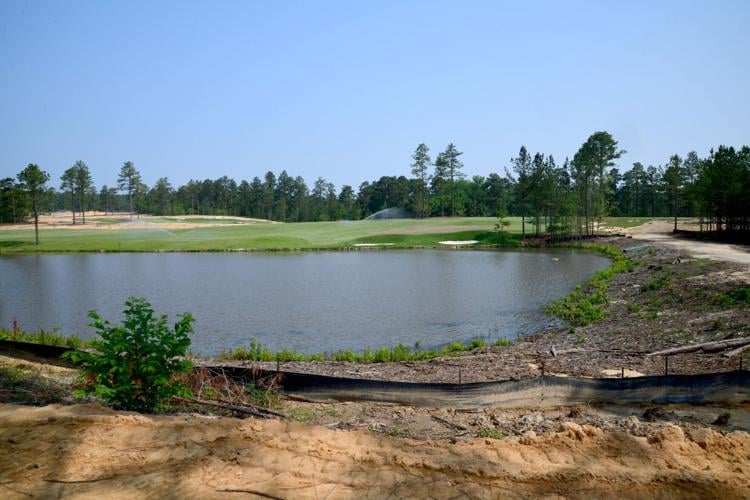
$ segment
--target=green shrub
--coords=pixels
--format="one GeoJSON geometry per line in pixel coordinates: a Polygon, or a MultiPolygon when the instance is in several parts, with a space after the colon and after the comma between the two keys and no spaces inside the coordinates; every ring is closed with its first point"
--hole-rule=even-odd
{"type": "Polygon", "coordinates": [[[731,306],[737,304],[750,304],[750,287],[742,287],[744,288],[739,288],[720,295],[718,300],[720,305],[724,307],[731,306]]]}
{"type": "Polygon", "coordinates": [[[168,328],[166,315],[155,317],[153,308],[145,299],[132,297],[126,301],[125,320],[121,326],[113,326],[94,311],[89,311],[89,317],[93,320],[91,324],[100,338],[91,342],[100,355],[79,351],[68,352],[64,356],[82,365],[87,385],[82,389],[83,393],[94,393],[114,407],[145,412],[152,412],[160,408],[166,400],[176,395],[190,395],[189,391],[173,377],[177,374],[187,372],[190,368],[190,363],[183,359],[190,345],[189,334],[193,332],[193,317],[188,313],[183,314],[175,324],[173,329],[168,328]]]}

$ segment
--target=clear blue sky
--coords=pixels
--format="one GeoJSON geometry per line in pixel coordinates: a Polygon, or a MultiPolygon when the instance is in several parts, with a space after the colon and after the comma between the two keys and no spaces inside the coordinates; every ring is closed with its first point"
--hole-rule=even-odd
{"type": "Polygon", "coordinates": [[[750,1],[505,2],[347,1],[268,2],[35,1],[0,1],[0,176],[13,175],[31,161],[51,172],[55,187],[63,170],[81,158],[90,166],[96,185],[113,184],[123,160],[133,160],[148,184],[165,175],[177,186],[192,178],[252,178],[269,170],[303,176],[310,184],[320,175],[340,186],[388,175],[409,175],[410,156],[417,144],[425,141],[434,155],[453,140],[462,151],[467,175],[501,172],[521,145],[562,158],[571,156],[592,131],[608,130],[628,152],[619,165],[665,163],[670,154],[697,150],[701,156],[720,143],[738,145],[750,143],[750,1]]]}

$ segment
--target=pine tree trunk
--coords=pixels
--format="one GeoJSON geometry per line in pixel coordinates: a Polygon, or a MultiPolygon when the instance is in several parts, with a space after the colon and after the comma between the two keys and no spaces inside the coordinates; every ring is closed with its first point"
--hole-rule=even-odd
{"type": "Polygon", "coordinates": [[[38,218],[38,208],[36,198],[36,196],[34,196],[33,203],[34,216],[35,226],[35,245],[39,246],[39,239],[38,218]]]}

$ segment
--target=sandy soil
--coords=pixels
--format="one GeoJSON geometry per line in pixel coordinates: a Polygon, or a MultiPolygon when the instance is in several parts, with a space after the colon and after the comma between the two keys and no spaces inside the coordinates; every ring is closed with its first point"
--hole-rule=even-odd
{"type": "MultiPolygon", "coordinates": [[[[265,223],[278,224],[278,222],[268,220],[229,216],[188,215],[178,216],[165,216],[170,219],[177,219],[181,221],[164,221],[162,217],[157,217],[148,215],[132,216],[126,213],[119,213],[106,215],[102,212],[86,212],[86,224],[81,224],[80,214],[77,215],[77,224],[72,224],[72,212],[58,212],[48,215],[42,215],[39,219],[40,226],[49,228],[81,230],[94,228],[108,230],[117,230],[133,228],[189,229],[204,227],[226,227],[228,223],[219,221],[231,221],[237,224],[250,224],[265,223]],[[218,221],[216,223],[205,222],[206,218],[218,221]],[[191,219],[202,219],[202,222],[189,222],[191,219]],[[123,219],[131,219],[124,222],[123,219]]],[[[34,229],[34,224],[33,223],[0,225],[0,230],[34,229]]]]}
{"type": "Polygon", "coordinates": [[[554,432],[539,437],[532,433],[502,440],[478,439],[454,444],[381,437],[366,431],[338,431],[296,422],[244,420],[189,415],[153,417],[114,411],[96,405],[52,406],[36,408],[1,405],[0,410],[0,452],[13,460],[0,461],[0,484],[6,498],[77,496],[89,498],[237,498],[239,493],[274,498],[430,497],[435,498],[472,497],[476,498],[563,496],[574,498],[611,495],[619,497],[741,498],[750,491],[750,435],[741,431],[723,435],[707,429],[684,432],[680,427],[668,426],[645,438],[565,422],[554,432]]]}
{"type": "MultiPolygon", "coordinates": [[[[626,231],[635,239],[655,242],[662,246],[678,250],[687,253],[696,258],[703,258],[726,262],[731,262],[750,265],[750,252],[741,246],[677,238],[672,235],[673,224],[665,221],[656,220],[626,231]]],[[[698,230],[698,226],[689,229],[698,230]]],[[[680,228],[685,228],[683,223],[680,228]]]]}

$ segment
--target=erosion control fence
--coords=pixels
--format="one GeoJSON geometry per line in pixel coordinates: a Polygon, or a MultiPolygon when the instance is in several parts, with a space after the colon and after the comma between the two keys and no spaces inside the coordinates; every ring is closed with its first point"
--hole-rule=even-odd
{"type": "MultiPolygon", "coordinates": [[[[247,383],[274,376],[282,393],[291,398],[321,402],[364,401],[427,407],[448,407],[462,409],[489,407],[505,408],[558,406],[580,404],[662,404],[673,403],[696,404],[736,404],[750,402],[750,370],[694,375],[675,375],[623,378],[585,379],[545,376],[530,379],[458,384],[440,383],[413,383],[336,377],[244,367],[219,365],[198,367],[247,383]]],[[[69,362],[59,359],[60,355],[71,348],[48,346],[0,339],[0,354],[43,363],[72,366],[69,362]]]]}
{"type": "Polygon", "coordinates": [[[367,401],[426,407],[448,407],[460,409],[473,409],[487,407],[507,408],[530,407],[549,407],[589,403],[612,404],[675,404],[736,404],[750,401],[750,372],[744,371],[690,375],[653,376],[615,379],[580,379],[550,376],[543,376],[531,379],[459,384],[433,383],[415,383],[357,379],[229,366],[216,366],[207,368],[247,382],[272,375],[278,375],[277,381],[283,393],[289,397],[313,402],[367,401]]]}

